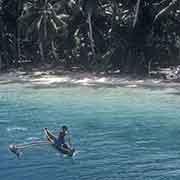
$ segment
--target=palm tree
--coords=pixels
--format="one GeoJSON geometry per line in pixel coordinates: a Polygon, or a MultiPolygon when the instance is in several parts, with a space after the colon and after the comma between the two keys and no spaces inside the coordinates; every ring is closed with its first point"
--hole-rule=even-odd
{"type": "Polygon", "coordinates": [[[21,16],[23,8],[23,4],[28,0],[16,0],[17,6],[17,10],[16,14],[17,18],[17,23],[16,21],[17,25],[16,35],[17,41],[17,52],[18,60],[21,60],[21,44],[20,31],[18,18],[21,16]]]}
{"type": "Polygon", "coordinates": [[[26,38],[29,38],[29,36],[34,36],[34,34],[37,38],[37,41],[39,45],[39,50],[42,62],[43,61],[45,61],[44,49],[48,42],[50,42],[53,55],[57,59],[55,44],[54,39],[58,32],[64,28],[66,28],[67,24],[62,20],[62,17],[58,16],[57,15],[53,6],[56,1],[54,0],[39,0],[35,1],[28,1],[30,2],[24,4],[24,12],[19,19],[19,21],[21,25],[21,28],[24,32],[24,27],[26,30],[25,29],[26,34],[26,38]]]}
{"type": "Polygon", "coordinates": [[[83,8],[85,13],[87,14],[87,20],[89,28],[89,36],[91,49],[93,57],[93,61],[96,62],[95,44],[93,36],[92,20],[93,13],[97,10],[98,1],[96,0],[85,0],[80,3],[82,3],[84,8],[83,8]]]}

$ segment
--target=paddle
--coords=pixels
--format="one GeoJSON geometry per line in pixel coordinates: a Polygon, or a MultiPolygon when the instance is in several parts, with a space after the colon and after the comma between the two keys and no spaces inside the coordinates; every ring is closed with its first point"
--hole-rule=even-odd
{"type": "Polygon", "coordinates": [[[71,149],[73,149],[72,139],[71,138],[69,130],[68,132],[68,142],[70,146],[71,149]]]}

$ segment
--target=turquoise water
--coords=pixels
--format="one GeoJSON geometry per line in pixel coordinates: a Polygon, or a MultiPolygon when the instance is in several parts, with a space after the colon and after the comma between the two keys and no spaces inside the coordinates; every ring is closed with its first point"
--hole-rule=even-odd
{"type": "Polygon", "coordinates": [[[0,162],[0,180],[42,180],[46,178],[46,180],[54,179],[59,180],[65,179],[70,180],[97,180],[101,179],[106,180],[154,180],[166,179],[180,180],[180,96],[178,96],[174,89],[153,89],[112,87],[110,88],[103,87],[95,88],[78,86],[74,87],[63,86],[58,88],[34,89],[22,84],[9,84],[7,85],[0,85],[0,162]],[[49,145],[44,145],[25,150],[19,161],[8,149],[9,144],[14,143],[29,143],[32,139],[41,140],[45,140],[42,128],[47,127],[56,134],[63,123],[69,126],[74,146],[78,152],[75,157],[71,158],[62,156],[49,145]]]}

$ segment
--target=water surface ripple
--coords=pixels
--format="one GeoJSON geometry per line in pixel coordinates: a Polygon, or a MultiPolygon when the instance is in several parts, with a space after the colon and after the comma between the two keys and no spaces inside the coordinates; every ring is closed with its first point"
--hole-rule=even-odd
{"type": "Polygon", "coordinates": [[[64,179],[71,180],[95,180],[99,179],[108,180],[117,180],[121,179],[132,180],[152,180],[169,179],[180,180],[180,110],[179,112],[180,96],[169,92],[172,90],[154,90],[139,88],[134,89],[118,87],[107,88],[103,87],[98,88],[84,87],[70,87],[64,86],[56,88],[46,89],[32,89],[20,84],[0,85],[0,155],[0,179],[5,180],[34,180],[53,179],[60,180],[64,179]],[[17,160],[15,156],[8,150],[8,145],[12,143],[26,143],[35,140],[45,140],[42,128],[46,126],[56,134],[62,124],[67,124],[70,128],[73,139],[73,143],[78,152],[75,157],[71,158],[65,157],[50,146],[44,145],[25,150],[20,160],[17,160]]]}

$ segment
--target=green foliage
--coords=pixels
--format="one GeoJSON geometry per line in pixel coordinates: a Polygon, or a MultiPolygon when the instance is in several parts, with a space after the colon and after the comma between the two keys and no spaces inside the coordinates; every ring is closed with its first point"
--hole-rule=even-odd
{"type": "Polygon", "coordinates": [[[77,65],[89,70],[104,71],[119,69],[123,72],[140,73],[148,73],[149,64],[153,66],[163,66],[176,65],[180,63],[180,5],[179,0],[100,0],[19,0],[0,0],[0,11],[1,29],[0,33],[1,50],[0,59],[5,63],[5,59],[9,59],[8,62],[13,63],[15,59],[21,56],[32,59],[34,64],[38,63],[38,56],[45,63],[53,62],[64,64],[68,67],[77,65]],[[11,49],[11,55],[3,55],[11,49]],[[1,58],[6,56],[9,58],[1,58]]]}

